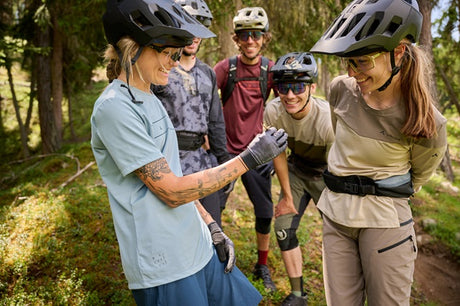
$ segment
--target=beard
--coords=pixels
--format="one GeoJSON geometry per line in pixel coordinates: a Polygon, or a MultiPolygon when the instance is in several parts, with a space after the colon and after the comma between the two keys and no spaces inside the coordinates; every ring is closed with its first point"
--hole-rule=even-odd
{"type": "Polygon", "coordinates": [[[186,57],[193,56],[194,56],[198,53],[196,52],[190,53],[184,50],[182,52],[182,56],[188,56],[186,57]]]}

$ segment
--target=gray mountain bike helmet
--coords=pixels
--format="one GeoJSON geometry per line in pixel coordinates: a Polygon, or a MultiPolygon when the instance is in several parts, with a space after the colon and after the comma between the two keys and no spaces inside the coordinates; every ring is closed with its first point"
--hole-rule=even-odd
{"type": "Polygon", "coordinates": [[[175,3],[179,4],[186,11],[191,15],[201,22],[204,26],[209,27],[213,18],[213,16],[205,1],[203,0],[175,0],[175,3]]]}
{"type": "Polygon", "coordinates": [[[207,38],[216,36],[213,33],[192,17],[177,4],[169,0],[108,0],[106,12],[103,16],[103,23],[106,36],[109,43],[115,46],[119,39],[127,35],[137,42],[141,47],[152,44],[156,44],[171,47],[183,47],[191,44],[194,37],[207,38]]]}
{"type": "Polygon", "coordinates": [[[235,33],[236,32],[244,30],[256,29],[260,30],[264,32],[268,32],[269,28],[269,24],[267,15],[265,11],[262,7],[247,7],[249,8],[244,8],[238,11],[236,16],[233,19],[233,24],[235,33]]]}
{"type": "Polygon", "coordinates": [[[423,18],[421,14],[416,0],[353,0],[342,12],[323,35],[316,43],[310,51],[314,53],[318,53],[331,54],[343,57],[359,56],[379,51],[391,51],[395,49],[403,38],[407,38],[414,42],[418,41],[420,33],[423,18]]]}
{"type": "Polygon", "coordinates": [[[278,58],[275,64],[270,70],[273,74],[274,83],[289,81],[298,82],[315,83],[318,75],[318,70],[316,62],[312,54],[307,52],[292,52],[278,58]]]}

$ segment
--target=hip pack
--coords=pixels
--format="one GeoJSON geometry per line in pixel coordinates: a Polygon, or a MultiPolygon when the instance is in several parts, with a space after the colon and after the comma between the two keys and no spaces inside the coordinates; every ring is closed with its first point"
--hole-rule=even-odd
{"type": "Polygon", "coordinates": [[[189,151],[194,151],[198,149],[203,145],[205,141],[204,134],[194,132],[184,131],[176,131],[176,133],[178,141],[179,148],[180,150],[189,151]]]}
{"type": "Polygon", "coordinates": [[[323,178],[326,185],[330,190],[339,193],[345,193],[362,196],[368,195],[387,196],[389,197],[404,198],[410,197],[414,192],[410,172],[403,175],[393,176],[383,180],[374,181],[373,179],[363,176],[354,175],[348,176],[335,176],[326,169],[323,174],[323,178]]]}

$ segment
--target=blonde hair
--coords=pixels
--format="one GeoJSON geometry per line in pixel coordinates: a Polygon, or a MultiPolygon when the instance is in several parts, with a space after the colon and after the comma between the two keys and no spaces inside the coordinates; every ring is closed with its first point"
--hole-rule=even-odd
{"type": "MultiPolygon", "coordinates": [[[[104,53],[104,59],[107,61],[106,74],[110,82],[117,78],[121,73],[123,69],[126,70],[126,74],[132,75],[132,66],[131,61],[139,49],[140,47],[136,42],[129,37],[125,36],[118,41],[117,44],[119,51],[122,56],[121,61],[119,55],[117,51],[114,46],[108,45],[104,53]]],[[[143,79],[136,62],[134,65],[142,81],[143,79]]]]}
{"type": "Polygon", "coordinates": [[[428,58],[427,53],[419,47],[414,45],[406,41],[401,42],[407,47],[401,63],[400,75],[402,96],[405,102],[406,114],[406,120],[401,132],[408,136],[416,138],[430,138],[436,135],[436,126],[434,109],[436,101],[434,88],[433,87],[434,81],[432,76],[433,68],[432,62],[428,58]]]}

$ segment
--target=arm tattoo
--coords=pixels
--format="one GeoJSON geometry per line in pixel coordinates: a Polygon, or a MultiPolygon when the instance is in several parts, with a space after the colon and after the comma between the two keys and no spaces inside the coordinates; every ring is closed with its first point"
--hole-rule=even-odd
{"type": "Polygon", "coordinates": [[[138,176],[144,181],[148,178],[149,178],[154,181],[162,180],[161,179],[165,173],[166,174],[171,172],[171,171],[164,157],[156,160],[141,167],[135,171],[138,176]]]}

